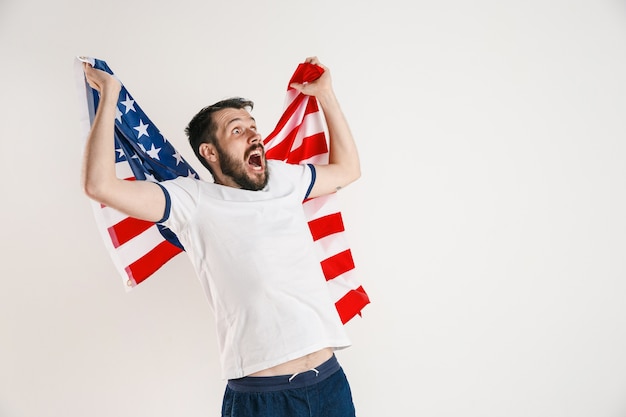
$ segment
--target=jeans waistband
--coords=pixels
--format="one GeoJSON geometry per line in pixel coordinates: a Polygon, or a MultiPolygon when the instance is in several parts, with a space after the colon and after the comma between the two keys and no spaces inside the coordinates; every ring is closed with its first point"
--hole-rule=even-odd
{"type": "Polygon", "coordinates": [[[334,355],[318,367],[291,375],[284,375],[265,377],[246,377],[228,380],[228,387],[234,391],[247,392],[260,392],[277,391],[287,389],[294,389],[303,387],[313,385],[322,381],[330,376],[340,369],[340,365],[334,355]]]}

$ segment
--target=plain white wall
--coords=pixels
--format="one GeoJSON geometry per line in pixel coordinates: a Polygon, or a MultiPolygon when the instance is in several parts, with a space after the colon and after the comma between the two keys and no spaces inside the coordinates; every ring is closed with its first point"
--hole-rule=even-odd
{"type": "Polygon", "coordinates": [[[200,107],[230,95],[254,98],[261,131],[269,133],[281,112],[287,82],[296,65],[309,55],[318,55],[331,69],[337,92],[359,144],[364,177],[340,194],[355,262],[373,303],[347,327],[354,345],[339,355],[352,384],[359,417],[389,416],[464,417],[623,417],[626,413],[626,162],[626,4],[616,0],[564,1],[335,1],[162,1],[0,0],[0,156],[3,234],[0,246],[0,417],[194,417],[218,415],[224,383],[220,378],[212,318],[186,257],[180,256],[128,295],[108,257],[79,184],[82,145],[73,69],[74,56],[83,54],[105,59],[161,130],[194,166],[198,166],[184,139],[183,126],[200,107]]]}

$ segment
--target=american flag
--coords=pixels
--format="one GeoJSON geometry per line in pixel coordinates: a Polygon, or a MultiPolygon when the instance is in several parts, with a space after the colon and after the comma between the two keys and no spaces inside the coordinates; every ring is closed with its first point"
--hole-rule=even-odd
{"type": "MultiPolygon", "coordinates": [[[[355,265],[348,243],[341,213],[339,209],[336,193],[306,200],[303,205],[313,239],[317,248],[322,268],[341,320],[346,323],[361,311],[369,302],[368,295],[359,283],[355,273],[355,265]]],[[[283,160],[290,163],[305,163],[324,164],[328,162],[328,144],[323,116],[319,109],[317,100],[313,97],[298,93],[295,89],[288,87],[283,114],[273,132],[268,135],[264,141],[267,158],[283,160]]],[[[297,68],[288,84],[310,82],[320,77],[323,71],[321,67],[307,63],[301,63],[297,68]]]]}
{"type": "MultiPolygon", "coordinates": [[[[189,176],[199,179],[198,174],[172,146],[142,110],[122,83],[117,109],[115,127],[116,169],[118,177],[128,180],[162,181],[180,176],[189,176]]],[[[133,288],[149,277],[184,249],[174,234],[163,226],[129,217],[111,208],[92,201],[96,221],[110,255],[128,290],[133,288]]],[[[338,207],[336,194],[306,200],[303,204],[324,274],[341,320],[345,324],[354,317],[370,302],[367,294],[356,278],[354,261],[348,244],[341,214],[338,207]]],[[[274,130],[264,141],[268,158],[283,160],[290,163],[326,163],[328,159],[328,144],[323,116],[315,98],[301,94],[288,86],[284,112],[274,130]]],[[[104,61],[89,57],[78,57],[75,65],[81,104],[83,133],[87,138],[99,101],[99,94],[87,84],[82,71],[82,62],[88,62],[96,68],[114,74],[104,61]]],[[[319,77],[323,70],[315,65],[304,63],[298,66],[289,83],[311,82],[319,77]]]]}

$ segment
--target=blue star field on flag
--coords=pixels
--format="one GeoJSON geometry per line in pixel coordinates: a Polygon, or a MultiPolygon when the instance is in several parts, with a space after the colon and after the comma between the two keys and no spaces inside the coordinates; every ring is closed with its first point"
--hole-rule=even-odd
{"type": "MultiPolygon", "coordinates": [[[[180,176],[191,177],[199,179],[199,175],[163,135],[141,108],[122,83],[116,112],[115,135],[116,163],[126,161],[129,165],[136,180],[144,180],[156,182],[172,179],[180,176]]],[[[183,249],[175,234],[168,229],[159,225],[159,230],[169,242],[183,249]]],[[[105,61],[94,59],[93,67],[104,71],[114,76],[114,74],[105,61]]],[[[98,108],[99,94],[96,90],[92,90],[93,94],[94,110],[98,108]]]]}

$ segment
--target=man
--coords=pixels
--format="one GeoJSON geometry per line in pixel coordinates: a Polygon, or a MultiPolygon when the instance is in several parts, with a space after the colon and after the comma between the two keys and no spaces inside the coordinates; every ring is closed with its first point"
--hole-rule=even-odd
{"type": "Polygon", "coordinates": [[[305,60],[325,70],[318,79],[310,83],[290,85],[300,92],[317,98],[326,120],[329,136],[329,163],[324,165],[293,165],[278,161],[266,160],[262,141],[251,113],[253,102],[238,98],[228,99],[202,109],[191,121],[186,130],[191,145],[202,164],[212,173],[214,183],[181,177],[160,183],[121,180],[116,177],[114,166],[114,123],[120,84],[114,77],[85,63],[84,70],[89,85],[100,92],[100,102],[85,149],[83,172],[84,190],[90,198],[134,217],[164,224],[175,233],[185,248],[204,287],[216,321],[223,377],[228,380],[221,415],[236,416],[281,416],[318,415],[342,417],[355,416],[349,384],[333,352],[351,345],[327,288],[302,208],[305,199],[335,192],[360,177],[360,164],[356,146],[333,89],[329,70],[312,57],[305,60]]]}

